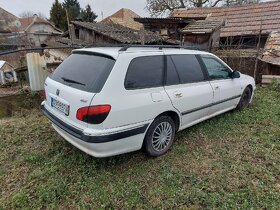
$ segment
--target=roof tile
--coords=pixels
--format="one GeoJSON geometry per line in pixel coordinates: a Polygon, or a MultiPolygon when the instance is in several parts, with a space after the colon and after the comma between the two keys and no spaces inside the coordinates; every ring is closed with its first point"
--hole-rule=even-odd
{"type": "Polygon", "coordinates": [[[266,43],[265,47],[264,52],[262,55],[262,56],[261,60],[267,63],[270,63],[274,65],[280,65],[280,32],[274,31],[273,33],[272,31],[266,43]]]}
{"type": "Polygon", "coordinates": [[[117,41],[121,43],[141,43],[143,38],[142,38],[143,36],[146,43],[150,43],[159,42],[164,40],[163,38],[151,32],[145,31],[139,31],[117,24],[107,24],[99,22],[100,23],[83,22],[75,21],[71,21],[74,25],[82,27],[95,31],[95,32],[111,38],[112,39],[117,41]]]}
{"type": "Polygon", "coordinates": [[[262,28],[262,34],[268,34],[275,30],[280,30],[280,22],[278,21],[280,17],[280,1],[273,1],[271,2],[267,2],[256,4],[251,4],[247,5],[226,7],[206,8],[179,9],[175,10],[171,13],[171,17],[178,17],[192,19],[201,19],[205,18],[209,15],[214,18],[226,18],[226,24],[222,27],[221,32],[221,37],[236,36],[257,35],[262,28]]]}
{"type": "Polygon", "coordinates": [[[140,16],[131,10],[123,8],[121,10],[117,11],[117,12],[101,21],[102,23],[117,24],[130,28],[135,30],[139,30],[144,26],[140,23],[135,21],[134,18],[140,18],[140,16]]]}

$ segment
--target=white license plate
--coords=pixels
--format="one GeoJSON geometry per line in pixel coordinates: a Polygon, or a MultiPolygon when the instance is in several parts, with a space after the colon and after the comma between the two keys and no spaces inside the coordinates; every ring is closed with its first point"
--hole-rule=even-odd
{"type": "Polygon", "coordinates": [[[56,109],[63,113],[67,116],[69,115],[69,106],[53,98],[51,98],[51,106],[56,109]]]}

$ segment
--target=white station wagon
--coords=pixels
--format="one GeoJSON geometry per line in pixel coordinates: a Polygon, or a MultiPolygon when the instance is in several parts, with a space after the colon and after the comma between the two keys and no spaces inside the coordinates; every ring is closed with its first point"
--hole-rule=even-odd
{"type": "Polygon", "coordinates": [[[73,51],[71,56],[65,60],[45,82],[45,100],[41,106],[42,111],[52,123],[55,130],[65,139],[76,147],[90,155],[97,157],[106,157],[139,150],[143,148],[149,156],[159,156],[164,154],[172,145],[175,133],[200,122],[233,109],[241,110],[251,103],[255,87],[255,82],[253,78],[233,70],[215,55],[206,52],[161,46],[144,46],[138,47],[134,46],[114,47],[86,48],[73,51]]]}

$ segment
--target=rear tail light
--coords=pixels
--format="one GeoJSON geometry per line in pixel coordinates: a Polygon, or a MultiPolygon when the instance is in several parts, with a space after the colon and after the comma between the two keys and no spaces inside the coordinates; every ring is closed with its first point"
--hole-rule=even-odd
{"type": "Polygon", "coordinates": [[[85,107],[78,109],[76,116],[77,119],[84,122],[91,124],[99,124],[103,122],[107,117],[111,109],[111,106],[109,105],[100,105],[96,106],[93,106],[85,107]]]}

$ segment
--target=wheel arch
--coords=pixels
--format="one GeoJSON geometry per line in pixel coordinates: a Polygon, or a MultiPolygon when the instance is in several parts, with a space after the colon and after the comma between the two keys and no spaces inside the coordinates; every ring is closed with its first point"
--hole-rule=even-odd
{"type": "Polygon", "coordinates": [[[252,102],[254,93],[254,89],[252,85],[253,84],[249,84],[245,87],[244,91],[247,87],[250,89],[251,93],[250,104],[252,102]]]}
{"type": "Polygon", "coordinates": [[[170,110],[171,111],[166,111],[158,115],[155,119],[161,116],[167,116],[171,117],[175,124],[175,132],[177,132],[179,130],[181,121],[179,114],[177,112],[170,110]]]}
{"type": "Polygon", "coordinates": [[[252,95],[253,92],[253,86],[250,84],[248,84],[245,89],[248,87],[249,87],[252,95]]]}

